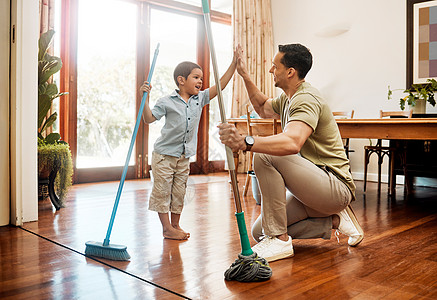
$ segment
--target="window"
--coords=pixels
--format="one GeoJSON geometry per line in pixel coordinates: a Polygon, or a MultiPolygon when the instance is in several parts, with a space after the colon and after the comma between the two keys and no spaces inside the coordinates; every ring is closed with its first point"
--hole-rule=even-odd
{"type": "MultiPolygon", "coordinates": [[[[124,166],[135,122],[135,90],[136,32],[136,5],[116,0],[80,0],[79,5],[77,68],[78,72],[77,79],[77,152],[76,167],[81,168],[118,166],[124,166]]],[[[129,163],[133,164],[134,156],[129,163]]]]}
{"type": "MultiPolygon", "coordinates": [[[[61,55],[64,65],[61,75],[61,90],[69,92],[67,104],[62,104],[60,110],[61,120],[60,133],[70,145],[75,166],[74,183],[107,180],[119,180],[126,157],[142,96],[139,91],[139,87],[146,78],[156,45],[160,42],[160,50],[152,80],[153,88],[150,97],[150,104],[152,108],[157,99],[172,92],[176,88],[173,78],[173,70],[178,63],[185,60],[196,62],[204,69],[204,87],[214,83],[213,76],[209,76],[210,66],[202,11],[200,7],[202,1],[134,0],[57,0],[62,2],[62,32],[61,55]]],[[[197,155],[191,159],[191,168],[192,174],[223,170],[223,162],[216,165],[209,162],[225,160],[224,146],[220,144],[215,128],[219,118],[217,99],[214,99],[209,112],[204,113],[200,124],[198,150],[197,155]],[[210,128],[206,127],[210,118],[210,128]],[[210,145],[204,143],[209,139],[210,145]]],[[[211,0],[211,18],[216,51],[219,58],[220,76],[227,69],[232,58],[232,37],[231,20],[232,0],[211,0]]],[[[148,125],[141,122],[126,179],[147,177],[153,145],[160,133],[164,120],[148,125]]],[[[223,95],[229,106],[232,92],[232,84],[230,82],[223,95]]]]}

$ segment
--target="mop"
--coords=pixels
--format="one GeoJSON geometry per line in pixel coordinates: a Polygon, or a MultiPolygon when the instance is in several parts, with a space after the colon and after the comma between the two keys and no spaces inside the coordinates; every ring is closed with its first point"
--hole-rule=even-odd
{"type": "MultiPolygon", "coordinates": [[[[260,258],[256,253],[252,251],[249,241],[240,199],[238,188],[235,166],[232,150],[226,145],[226,155],[235,203],[236,209],[236,217],[239,231],[242,250],[238,257],[230,267],[224,274],[226,280],[235,280],[243,282],[261,281],[268,280],[272,275],[272,271],[267,262],[264,258],[260,258]]],[[[225,110],[222,97],[222,93],[218,71],[212,35],[208,0],[202,0],[203,13],[205,22],[208,41],[209,45],[215,80],[219,107],[222,123],[227,123],[225,110]]]]}
{"type": "MultiPolygon", "coordinates": [[[[131,141],[128,153],[120,181],[108,228],[107,230],[106,237],[103,242],[98,242],[90,241],[86,242],[85,255],[106,258],[112,260],[118,260],[122,261],[129,260],[130,256],[127,251],[127,247],[123,245],[111,244],[109,242],[112,229],[121,194],[127,172],[130,159],[134,145],[146,100],[148,93],[144,91],[141,103],[131,141]]],[[[159,42],[155,51],[154,56],[147,80],[150,84],[151,81],[155,65],[159,50],[159,42]]]]}

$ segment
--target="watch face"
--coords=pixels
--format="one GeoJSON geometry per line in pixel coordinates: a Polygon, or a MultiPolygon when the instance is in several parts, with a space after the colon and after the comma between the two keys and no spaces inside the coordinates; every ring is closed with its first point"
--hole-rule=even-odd
{"type": "Polygon", "coordinates": [[[251,136],[246,136],[245,138],[245,142],[249,145],[253,145],[254,143],[254,138],[251,136]]]}

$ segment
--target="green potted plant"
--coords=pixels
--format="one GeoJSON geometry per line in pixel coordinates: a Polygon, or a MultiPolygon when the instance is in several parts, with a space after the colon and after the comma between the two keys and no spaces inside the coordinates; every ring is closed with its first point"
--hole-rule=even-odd
{"type": "Polygon", "coordinates": [[[53,132],[47,135],[44,134],[47,128],[53,125],[57,118],[57,112],[49,113],[54,99],[58,98],[68,93],[59,93],[56,84],[52,82],[51,77],[60,70],[62,66],[61,58],[48,54],[48,50],[54,34],[54,30],[49,30],[41,35],[39,41],[38,66],[38,171],[39,183],[48,184],[48,193],[52,202],[57,210],[64,205],[64,200],[72,183],[73,165],[69,146],[66,142],[61,140],[60,134],[53,132]]]}
{"type": "MultiPolygon", "coordinates": [[[[400,98],[400,106],[401,110],[405,109],[406,102],[410,107],[414,107],[417,105],[418,101],[422,100],[426,103],[427,102],[433,106],[435,106],[436,102],[434,97],[434,93],[437,89],[437,81],[434,79],[427,79],[427,84],[411,84],[411,88],[403,90],[403,93],[407,93],[406,97],[400,98]]],[[[388,100],[392,99],[392,95],[394,90],[392,91],[388,85],[388,100]]],[[[400,90],[402,89],[397,89],[400,90]]]]}

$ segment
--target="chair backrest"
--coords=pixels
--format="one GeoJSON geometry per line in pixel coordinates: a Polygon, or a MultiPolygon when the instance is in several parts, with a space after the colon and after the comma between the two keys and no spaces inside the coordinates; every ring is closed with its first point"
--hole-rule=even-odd
{"type": "Polygon", "coordinates": [[[413,111],[412,110],[408,111],[386,111],[380,110],[380,118],[389,117],[402,117],[411,118],[412,116],[413,111]]]}
{"type": "MultiPolygon", "coordinates": [[[[253,106],[249,103],[250,104],[246,104],[246,113],[247,127],[248,135],[253,135],[252,127],[253,125],[251,121],[251,115],[254,110],[253,106]]],[[[272,122],[273,127],[272,130],[272,134],[275,135],[278,133],[277,127],[278,127],[277,122],[279,122],[275,119],[273,119],[272,122]]]]}
{"type": "MultiPolygon", "coordinates": [[[[351,111],[334,111],[332,112],[335,119],[353,119],[354,114],[354,110],[349,110],[351,111]]],[[[350,150],[349,147],[349,138],[344,138],[342,139],[344,147],[347,156],[349,159],[349,152],[354,152],[354,150],[350,150]]]]}
{"type": "Polygon", "coordinates": [[[340,118],[352,119],[354,115],[354,110],[350,110],[352,111],[334,111],[332,112],[335,118],[340,118]]]}
{"type": "Polygon", "coordinates": [[[252,110],[253,112],[253,108],[250,104],[246,104],[246,113],[247,125],[248,135],[252,136],[252,132],[251,121],[250,117],[252,110]]]}

